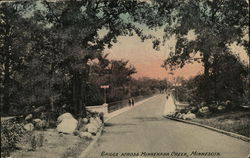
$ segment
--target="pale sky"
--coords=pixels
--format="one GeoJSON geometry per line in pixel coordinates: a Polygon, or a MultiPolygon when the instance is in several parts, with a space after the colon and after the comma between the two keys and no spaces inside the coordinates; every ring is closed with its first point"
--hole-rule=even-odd
{"type": "MultiPolygon", "coordinates": [[[[187,79],[198,74],[203,72],[203,67],[201,64],[197,63],[187,65],[180,69],[174,71],[174,75],[169,74],[170,71],[167,71],[163,68],[161,66],[166,58],[168,58],[168,55],[171,48],[174,49],[175,43],[176,42],[174,38],[172,38],[164,45],[166,46],[161,46],[161,50],[157,51],[152,48],[152,43],[149,39],[143,42],[136,36],[128,37],[130,36],[122,36],[118,38],[118,43],[114,44],[114,46],[110,49],[105,49],[104,53],[109,53],[109,59],[116,59],[121,60],[119,59],[129,60],[130,64],[136,67],[137,72],[134,76],[135,78],[142,77],[159,78],[161,79],[166,78],[172,80],[174,76],[181,76],[187,79]]],[[[248,64],[248,57],[244,49],[240,47],[235,44],[234,43],[231,47],[233,51],[240,56],[241,60],[248,64]]],[[[163,35],[163,33],[161,30],[154,34],[159,37],[163,35]]],[[[188,35],[191,40],[196,39],[192,32],[188,35]]]]}
{"type": "MultiPolygon", "coordinates": [[[[171,47],[173,48],[175,44],[175,40],[172,39],[171,41],[167,42],[167,44],[158,51],[154,50],[152,47],[152,43],[149,39],[143,42],[136,36],[128,37],[130,36],[123,36],[118,38],[118,43],[114,44],[114,46],[110,49],[105,49],[104,53],[109,53],[109,59],[120,59],[129,60],[130,64],[135,66],[137,70],[137,74],[134,75],[135,78],[142,77],[161,78],[159,79],[167,78],[171,79],[171,75],[167,74],[171,71],[167,71],[163,68],[160,66],[164,63],[163,62],[168,56],[171,47]]],[[[188,65],[186,66],[182,69],[177,70],[174,72],[175,76],[182,76],[186,78],[193,76],[194,76],[202,71],[202,67],[201,65],[196,63],[197,64],[188,65]]]]}

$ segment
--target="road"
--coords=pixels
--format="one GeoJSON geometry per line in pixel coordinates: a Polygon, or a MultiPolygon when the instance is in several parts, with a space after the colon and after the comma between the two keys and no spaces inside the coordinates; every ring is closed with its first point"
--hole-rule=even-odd
{"type": "Polygon", "coordinates": [[[107,122],[102,135],[92,149],[88,154],[87,158],[114,158],[118,157],[141,158],[145,157],[148,158],[182,158],[186,157],[193,158],[246,158],[249,153],[250,144],[235,138],[200,127],[170,120],[163,118],[162,116],[166,111],[165,109],[172,105],[171,101],[167,100],[165,95],[159,95],[138,106],[132,108],[132,109],[113,118],[107,122]],[[213,156],[198,156],[201,152],[204,154],[213,154],[213,156]]]}

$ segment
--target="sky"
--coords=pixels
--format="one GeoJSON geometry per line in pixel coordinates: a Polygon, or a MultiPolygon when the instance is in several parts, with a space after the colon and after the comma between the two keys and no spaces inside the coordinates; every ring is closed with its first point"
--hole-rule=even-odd
{"type": "MultiPolygon", "coordinates": [[[[121,60],[119,59],[128,60],[130,64],[135,66],[137,72],[133,77],[137,78],[142,77],[148,77],[158,79],[162,79],[167,78],[172,79],[170,78],[174,76],[169,74],[170,71],[166,71],[164,67],[163,69],[161,66],[162,65],[164,60],[167,59],[169,54],[170,48],[174,46],[175,42],[174,40],[169,41],[164,47],[162,46],[159,51],[154,50],[152,46],[152,42],[149,40],[147,40],[143,42],[142,43],[138,36],[127,37],[129,36],[122,36],[118,38],[118,43],[114,44],[114,46],[110,49],[106,49],[105,52],[109,54],[108,58],[110,59],[114,59],[121,60]]],[[[194,76],[202,71],[202,65],[196,63],[194,64],[185,66],[183,69],[180,69],[174,72],[175,77],[176,76],[182,76],[186,78],[188,78],[192,76],[194,76]]]]}
{"type": "MultiPolygon", "coordinates": [[[[179,76],[183,77],[187,79],[203,72],[203,68],[202,63],[197,63],[189,64],[180,69],[173,71],[173,75],[169,74],[169,69],[168,71],[161,67],[164,60],[168,58],[170,50],[174,48],[176,40],[173,37],[166,42],[165,46],[161,46],[160,50],[156,51],[152,46],[152,41],[148,40],[141,42],[140,38],[136,36],[128,37],[130,36],[122,36],[118,38],[118,43],[114,44],[114,46],[110,49],[105,49],[104,52],[109,54],[108,59],[114,59],[121,60],[119,59],[128,60],[130,64],[135,66],[137,73],[132,76],[136,78],[144,77],[148,77],[158,79],[162,79],[167,78],[168,80],[172,80],[176,77],[179,76]]],[[[233,44],[231,47],[234,53],[239,55],[242,61],[247,62],[248,58],[243,48],[233,44]]],[[[192,31],[188,35],[189,40],[195,40],[195,36],[192,31]]],[[[158,31],[155,35],[162,37],[163,33],[162,31],[158,31]]]]}

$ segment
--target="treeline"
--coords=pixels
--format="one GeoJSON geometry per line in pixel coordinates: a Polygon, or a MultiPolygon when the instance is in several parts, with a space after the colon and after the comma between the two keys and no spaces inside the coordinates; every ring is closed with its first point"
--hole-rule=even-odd
{"type": "Polygon", "coordinates": [[[216,108],[219,106],[225,106],[226,110],[231,110],[240,109],[240,107],[249,104],[249,89],[248,84],[249,86],[248,73],[248,67],[240,61],[239,57],[232,54],[223,54],[218,59],[218,64],[213,64],[210,71],[208,80],[206,80],[204,74],[201,74],[186,80],[180,77],[176,81],[179,86],[175,87],[174,93],[176,97],[179,101],[187,102],[191,105],[200,107],[201,106],[209,106],[212,110],[212,108],[216,108]]]}
{"type": "Polygon", "coordinates": [[[19,113],[41,105],[45,105],[47,109],[53,111],[62,106],[70,107],[71,111],[75,114],[86,115],[85,105],[97,105],[103,103],[103,89],[99,88],[102,84],[111,86],[107,91],[107,101],[110,102],[119,100],[130,96],[145,95],[153,93],[156,88],[161,88],[162,81],[158,81],[149,79],[143,79],[135,80],[130,76],[136,72],[134,67],[129,65],[128,61],[116,60],[108,60],[106,55],[102,54],[105,48],[111,48],[113,44],[117,42],[117,37],[121,35],[131,35],[136,34],[143,39],[148,38],[133,24],[128,22],[121,16],[122,14],[140,12],[137,4],[142,2],[128,1],[72,1],[52,3],[53,2],[37,0],[38,1],[28,1],[5,3],[0,3],[0,39],[1,63],[0,68],[1,72],[0,76],[1,86],[1,112],[6,115],[9,111],[19,113]],[[103,29],[105,33],[100,33],[103,29]]]}

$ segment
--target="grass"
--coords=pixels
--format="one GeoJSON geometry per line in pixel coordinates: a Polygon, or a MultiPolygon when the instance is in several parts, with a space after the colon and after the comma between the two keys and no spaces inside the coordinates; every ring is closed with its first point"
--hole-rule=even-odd
{"type": "Polygon", "coordinates": [[[233,112],[223,113],[210,116],[209,118],[197,118],[193,120],[192,121],[200,123],[206,125],[216,128],[231,132],[246,136],[246,137],[250,137],[250,111],[235,111],[233,112]]]}
{"type": "Polygon", "coordinates": [[[31,134],[33,135],[27,134],[27,135],[19,145],[18,143],[19,149],[20,150],[17,150],[11,154],[11,158],[60,158],[77,157],[88,145],[91,141],[92,140],[83,139],[73,135],[60,134],[54,129],[50,129],[52,130],[42,131],[35,131],[31,134]],[[43,134],[44,138],[42,146],[38,147],[34,150],[32,148],[31,141],[34,136],[38,136],[40,135],[43,134]]]}

